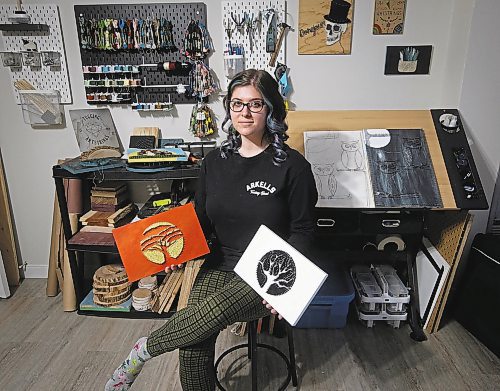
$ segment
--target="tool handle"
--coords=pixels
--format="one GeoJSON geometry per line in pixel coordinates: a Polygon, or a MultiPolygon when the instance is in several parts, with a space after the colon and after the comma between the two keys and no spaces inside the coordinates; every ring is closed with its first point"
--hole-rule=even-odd
{"type": "Polygon", "coordinates": [[[286,27],[282,29],[280,35],[278,39],[275,50],[272,55],[269,62],[269,66],[274,67],[284,38],[285,32],[286,27]]]}

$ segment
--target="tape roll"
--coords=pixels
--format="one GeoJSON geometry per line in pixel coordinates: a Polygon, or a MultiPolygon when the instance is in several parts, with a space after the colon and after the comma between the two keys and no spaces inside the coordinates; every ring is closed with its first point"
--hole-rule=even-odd
{"type": "Polygon", "coordinates": [[[391,236],[383,237],[378,241],[377,248],[380,251],[384,251],[388,246],[390,247],[395,246],[397,250],[398,251],[402,251],[404,250],[406,246],[400,235],[393,235],[391,236]]]}

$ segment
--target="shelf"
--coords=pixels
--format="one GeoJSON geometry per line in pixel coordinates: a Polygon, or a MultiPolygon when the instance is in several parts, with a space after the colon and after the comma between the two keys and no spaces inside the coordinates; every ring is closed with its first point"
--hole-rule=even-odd
{"type": "Polygon", "coordinates": [[[72,251],[87,252],[102,253],[111,254],[119,254],[118,250],[116,246],[99,245],[87,244],[69,244],[68,242],[67,249],[68,250],[72,251]]]}
{"type": "Polygon", "coordinates": [[[3,31],[49,31],[49,26],[46,24],[41,24],[19,23],[10,23],[8,24],[0,24],[0,30],[3,31]]]}
{"type": "MultiPolygon", "coordinates": [[[[200,166],[193,164],[169,170],[156,172],[143,172],[129,171],[122,167],[119,168],[107,169],[103,171],[106,180],[123,181],[142,181],[159,180],[157,181],[180,179],[195,179],[199,177],[200,166]]],[[[94,179],[95,172],[87,172],[79,174],[73,174],[56,164],[53,168],[53,178],[67,178],[90,179],[94,179]]]]}

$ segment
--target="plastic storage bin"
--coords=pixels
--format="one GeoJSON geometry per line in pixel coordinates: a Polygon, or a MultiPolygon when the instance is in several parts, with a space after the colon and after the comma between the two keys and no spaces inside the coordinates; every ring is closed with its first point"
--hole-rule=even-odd
{"type": "Polygon", "coordinates": [[[406,307],[410,300],[409,292],[397,275],[396,271],[391,265],[377,265],[370,267],[363,265],[360,265],[351,267],[351,275],[356,291],[356,309],[360,320],[365,321],[368,327],[373,327],[375,320],[385,320],[395,328],[399,327],[401,321],[407,320],[407,309],[406,307]]]}
{"type": "Polygon", "coordinates": [[[343,270],[329,268],[325,268],[320,265],[329,275],[327,279],[295,327],[300,328],[341,328],[345,327],[350,303],[355,297],[354,288],[347,272],[343,270]]]}

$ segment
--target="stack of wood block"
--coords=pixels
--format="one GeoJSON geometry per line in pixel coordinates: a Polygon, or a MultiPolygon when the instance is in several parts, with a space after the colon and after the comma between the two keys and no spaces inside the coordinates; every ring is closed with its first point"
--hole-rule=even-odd
{"type": "Polygon", "coordinates": [[[98,269],[95,273],[93,279],[93,285],[94,303],[98,305],[107,307],[120,304],[126,302],[131,296],[130,288],[131,284],[128,280],[127,275],[123,266],[116,264],[111,265],[106,265],[98,269]]]}
{"type": "MultiPolygon", "coordinates": [[[[111,183],[111,182],[96,186],[91,191],[91,210],[79,219],[83,226],[100,227],[106,227],[99,232],[111,232],[112,229],[128,223],[136,216],[137,208],[134,204],[129,202],[127,188],[125,183],[111,183]]],[[[83,230],[86,231],[93,231],[91,229],[83,230]]]]}
{"type": "Polygon", "coordinates": [[[91,210],[95,211],[110,212],[115,212],[125,206],[128,202],[128,195],[126,183],[122,182],[103,182],[103,183],[95,186],[91,191],[91,210]]]}

